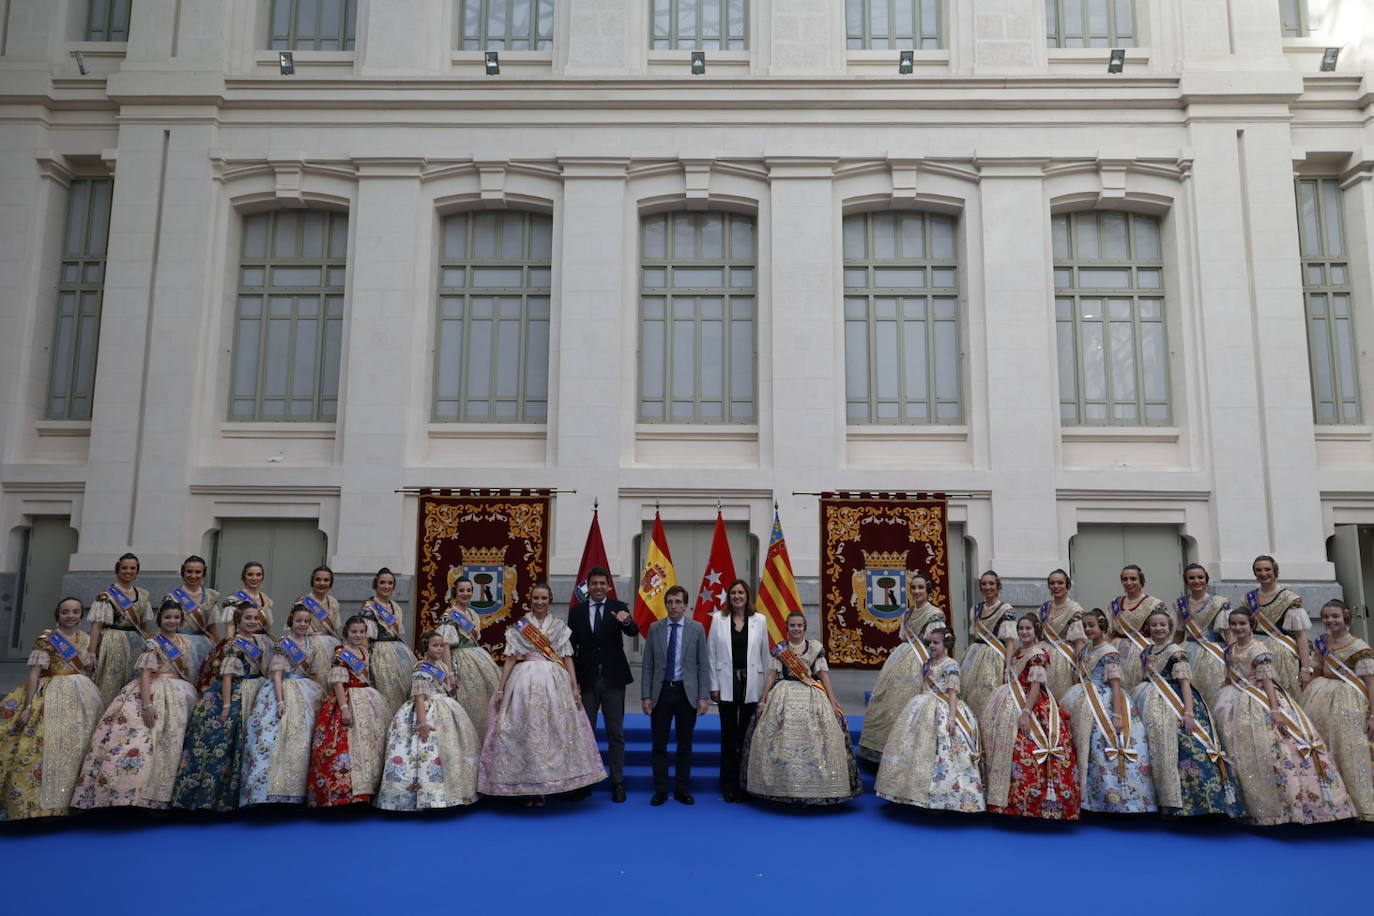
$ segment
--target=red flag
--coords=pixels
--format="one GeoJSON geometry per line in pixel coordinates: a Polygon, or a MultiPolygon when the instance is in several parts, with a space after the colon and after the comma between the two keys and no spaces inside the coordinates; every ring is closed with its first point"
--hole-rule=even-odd
{"type": "Polygon", "coordinates": [[[768,625],[770,640],[775,644],[786,640],[786,617],[793,611],[801,611],[802,608],[778,514],[775,509],[775,520],[767,552],[755,606],[757,611],[763,614],[768,625]]]}
{"type": "Polygon", "coordinates": [[[692,617],[709,632],[715,612],[727,607],[727,590],[736,577],[722,514],[718,511],[708,563],[703,577],[692,617]]]}
{"type": "MultiPolygon", "coordinates": [[[[579,567],[577,581],[569,605],[570,610],[587,598],[587,579],[590,569],[598,566],[610,570],[599,526],[598,512],[595,508],[579,567]]],[[[608,595],[611,599],[616,597],[613,577],[608,595]]]]}
{"type": "Polygon", "coordinates": [[[677,584],[666,537],[659,514],[656,512],[651,538],[645,554],[645,566],[638,583],[633,615],[642,635],[647,636],[650,625],[656,620],[667,616],[665,596],[668,589],[677,584]]]}

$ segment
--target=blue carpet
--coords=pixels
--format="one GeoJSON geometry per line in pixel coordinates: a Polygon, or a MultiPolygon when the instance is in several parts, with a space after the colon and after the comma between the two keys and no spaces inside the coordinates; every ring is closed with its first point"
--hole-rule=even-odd
{"type": "Polygon", "coordinates": [[[1374,828],[1356,824],[1258,829],[1221,822],[1168,822],[1155,818],[1093,818],[1073,825],[990,816],[939,816],[885,803],[872,794],[872,771],[865,771],[865,796],[837,808],[801,809],[757,803],[726,805],[716,791],[718,717],[705,717],[697,728],[694,779],[696,806],[651,807],[647,716],[627,715],[629,802],[616,806],[603,785],[581,803],[555,797],[541,810],[491,798],[455,812],[399,816],[365,809],[324,812],[268,810],[222,817],[120,811],[0,828],[5,912],[27,915],[68,902],[94,906],[102,916],[134,912],[154,916],[172,910],[208,914],[281,910],[385,913],[405,907],[442,916],[474,907],[563,914],[644,909],[650,915],[685,913],[707,916],[706,907],[849,913],[892,907],[896,913],[945,906],[974,914],[999,908],[1016,914],[1104,909],[1113,915],[1300,912],[1314,903],[1313,889],[1343,913],[1368,912],[1367,867],[1374,862],[1374,828]],[[171,893],[166,906],[151,902],[154,887],[171,893]]]}

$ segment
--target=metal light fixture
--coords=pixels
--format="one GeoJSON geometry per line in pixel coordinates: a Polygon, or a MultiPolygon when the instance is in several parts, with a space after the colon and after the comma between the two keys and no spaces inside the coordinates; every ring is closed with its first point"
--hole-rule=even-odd
{"type": "Polygon", "coordinates": [[[692,51],[691,58],[690,71],[692,75],[703,75],[706,70],[706,60],[704,51],[692,51]]]}
{"type": "Polygon", "coordinates": [[[909,75],[913,73],[914,65],[914,50],[900,50],[898,73],[902,75],[909,75]]]}
{"type": "Polygon", "coordinates": [[[84,76],[89,74],[89,69],[86,61],[81,51],[72,51],[71,54],[74,57],[78,67],[79,73],[84,76]]]}
{"type": "Polygon", "coordinates": [[[1334,72],[1336,69],[1340,48],[1331,47],[1325,49],[1321,59],[1320,68],[1320,72],[1334,72]]]}
{"type": "Polygon", "coordinates": [[[484,58],[486,74],[490,76],[498,75],[500,72],[499,53],[496,51],[486,51],[484,58]]]}
{"type": "Polygon", "coordinates": [[[279,54],[279,69],[280,75],[286,76],[295,74],[294,59],[293,51],[281,51],[279,54]]]}
{"type": "Polygon", "coordinates": [[[1111,49],[1107,71],[1110,74],[1117,74],[1123,72],[1126,55],[1125,49],[1111,49]]]}

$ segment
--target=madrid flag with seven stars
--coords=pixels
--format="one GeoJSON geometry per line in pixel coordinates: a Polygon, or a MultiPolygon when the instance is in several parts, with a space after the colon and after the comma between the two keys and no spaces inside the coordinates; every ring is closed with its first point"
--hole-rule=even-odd
{"type": "Polygon", "coordinates": [[[730,585],[737,578],[729,546],[722,514],[718,511],[707,567],[704,573],[692,617],[702,624],[708,634],[716,611],[724,609],[727,605],[727,591],[730,585]]]}
{"type": "Polygon", "coordinates": [[[642,636],[647,636],[651,624],[656,620],[666,617],[665,592],[677,583],[665,533],[658,511],[656,511],[651,537],[646,553],[645,566],[638,584],[633,616],[642,636]]]}
{"type": "Polygon", "coordinates": [[[763,615],[767,623],[771,643],[776,644],[786,639],[786,618],[790,612],[803,610],[798,593],[777,510],[775,508],[775,518],[756,600],[755,610],[763,615]]]}

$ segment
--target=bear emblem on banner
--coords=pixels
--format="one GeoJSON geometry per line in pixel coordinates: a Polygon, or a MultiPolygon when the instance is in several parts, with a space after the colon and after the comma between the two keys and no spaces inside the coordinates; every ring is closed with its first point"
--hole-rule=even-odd
{"type": "Polygon", "coordinates": [[[851,601],[861,619],[884,632],[894,632],[899,626],[903,615],[909,606],[909,582],[912,572],[907,569],[907,551],[865,551],[863,553],[864,568],[853,571],[851,579],[851,601]]]}
{"type": "Polygon", "coordinates": [[[506,547],[488,548],[462,548],[462,565],[451,567],[447,576],[450,593],[459,577],[465,576],[473,582],[473,597],[470,607],[480,615],[483,627],[508,617],[515,597],[519,592],[518,572],[514,566],[505,565],[506,547]]]}

